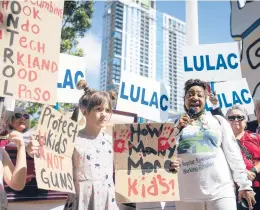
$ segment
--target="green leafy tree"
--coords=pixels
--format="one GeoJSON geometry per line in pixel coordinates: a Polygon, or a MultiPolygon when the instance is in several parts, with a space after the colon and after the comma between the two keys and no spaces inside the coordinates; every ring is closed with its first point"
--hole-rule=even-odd
{"type": "MultiPolygon", "coordinates": [[[[60,52],[81,57],[85,56],[84,55],[84,50],[78,47],[78,39],[83,38],[86,32],[91,26],[91,21],[93,13],[94,4],[94,0],[85,1],[81,0],[79,1],[64,1],[64,11],[61,31],[61,35],[60,52]]],[[[27,110],[32,117],[30,122],[32,127],[36,126],[38,121],[41,110],[43,106],[42,104],[22,101],[16,101],[16,106],[23,107],[27,110]]],[[[72,104],[64,103],[60,103],[59,106],[61,110],[68,110],[72,108],[72,104]]]]}
{"type": "Polygon", "coordinates": [[[61,39],[61,45],[60,52],[78,56],[83,57],[84,53],[83,49],[78,48],[78,38],[80,38],[84,37],[85,32],[91,27],[91,20],[93,13],[93,8],[94,4],[93,0],[88,0],[90,1],[65,1],[64,6],[64,12],[62,24],[61,39]]]}

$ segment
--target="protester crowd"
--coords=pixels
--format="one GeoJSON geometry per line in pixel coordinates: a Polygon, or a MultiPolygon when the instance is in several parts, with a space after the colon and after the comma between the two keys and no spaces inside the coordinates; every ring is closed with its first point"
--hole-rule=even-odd
{"type": "MultiPolygon", "coordinates": [[[[218,105],[216,93],[207,93],[207,84],[200,79],[186,81],[184,91],[184,106],[185,112],[175,124],[174,134],[177,146],[177,159],[172,162],[170,169],[173,173],[178,173],[180,200],[176,202],[176,210],[211,210],[260,209],[260,98],[255,103],[256,121],[249,121],[246,110],[240,105],[236,105],[230,108],[224,116],[218,105]],[[181,162],[208,159],[210,165],[195,173],[183,173],[181,162]],[[211,112],[204,111],[207,97],[215,107],[211,112]]],[[[112,137],[105,133],[104,129],[112,114],[112,109],[116,96],[114,92],[106,92],[90,89],[84,81],[79,81],[78,89],[83,89],[84,93],[79,101],[79,106],[73,115],[73,119],[77,120],[77,113],[81,111],[86,121],[86,127],[79,131],[76,141],[72,160],[75,186],[76,194],[69,194],[64,209],[69,210],[116,210],[118,207],[115,196],[115,190],[113,176],[113,144],[112,137]]],[[[29,144],[25,146],[22,134],[29,129],[30,115],[23,109],[18,107],[13,112],[5,113],[5,119],[9,132],[5,139],[0,141],[0,158],[1,162],[0,171],[0,204],[1,209],[8,209],[7,200],[4,189],[3,180],[10,187],[16,190],[22,190],[25,184],[27,167],[26,162],[26,153],[32,157],[39,152],[39,142],[32,136],[29,144]],[[18,149],[15,167],[11,162],[10,158],[4,148],[10,142],[15,143],[18,149]]]]}

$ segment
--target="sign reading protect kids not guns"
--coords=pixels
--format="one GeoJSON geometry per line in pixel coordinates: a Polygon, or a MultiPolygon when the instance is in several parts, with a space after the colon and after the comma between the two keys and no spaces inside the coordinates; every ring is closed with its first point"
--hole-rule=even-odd
{"type": "Polygon", "coordinates": [[[0,2],[0,76],[0,96],[7,97],[11,97],[15,99],[35,102],[47,104],[56,104],[57,92],[56,90],[58,77],[58,69],[60,45],[61,25],[63,14],[63,0],[55,1],[28,1],[23,0],[15,1],[6,0],[0,2]]]}
{"type": "Polygon", "coordinates": [[[118,203],[141,202],[172,201],[179,200],[179,190],[177,176],[168,170],[171,162],[175,156],[175,149],[176,147],[173,135],[174,128],[172,123],[153,123],[151,124],[116,124],[114,128],[114,143],[116,178],[115,185],[116,183],[116,199],[118,203]]]}
{"type": "Polygon", "coordinates": [[[72,160],[72,156],[74,149],[74,142],[78,132],[78,127],[76,123],[49,106],[45,105],[41,114],[37,129],[38,133],[36,137],[40,143],[39,152],[34,158],[37,184],[38,188],[58,191],[75,193],[75,187],[73,181],[72,160]]]}

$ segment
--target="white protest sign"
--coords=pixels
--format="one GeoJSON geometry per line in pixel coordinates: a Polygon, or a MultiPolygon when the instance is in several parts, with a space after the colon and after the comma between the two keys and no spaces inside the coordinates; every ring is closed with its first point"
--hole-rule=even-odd
{"type": "Polygon", "coordinates": [[[154,80],[127,72],[121,72],[121,81],[117,103],[117,110],[124,111],[137,114],[139,116],[156,122],[167,121],[168,118],[169,100],[165,86],[161,83],[154,80]]]}
{"type": "Polygon", "coordinates": [[[210,82],[213,81],[226,81],[231,79],[233,80],[242,78],[241,74],[240,61],[240,57],[237,43],[232,43],[210,44],[205,45],[191,46],[187,46],[183,47],[183,72],[185,80],[192,79],[199,79],[210,82]]]}
{"type": "Polygon", "coordinates": [[[58,74],[58,70],[62,17],[63,19],[63,9],[64,1],[41,1],[41,3],[34,1],[12,1],[1,1],[0,12],[0,69],[1,73],[0,80],[0,96],[13,98],[13,99],[54,105],[57,100],[56,90],[58,74]]]}
{"type": "MultiPolygon", "coordinates": [[[[246,80],[244,77],[243,79],[230,81],[226,82],[214,83],[214,89],[217,93],[218,98],[219,102],[219,105],[223,113],[227,113],[225,112],[234,105],[238,105],[239,104],[244,106],[244,107],[247,111],[249,115],[254,113],[254,105],[251,93],[246,80]]],[[[207,100],[206,106],[206,110],[208,111],[212,109],[212,104],[208,101],[207,100]]]]}
{"type": "Polygon", "coordinates": [[[58,77],[57,94],[57,102],[72,103],[78,103],[79,99],[82,95],[84,91],[78,90],[77,90],[76,86],[77,84],[81,79],[86,80],[86,65],[85,58],[64,54],[60,54],[59,63],[59,73],[58,77]]]}

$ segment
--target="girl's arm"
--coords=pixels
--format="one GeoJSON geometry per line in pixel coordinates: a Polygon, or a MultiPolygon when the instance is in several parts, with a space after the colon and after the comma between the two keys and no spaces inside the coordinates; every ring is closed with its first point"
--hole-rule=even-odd
{"type": "Polygon", "coordinates": [[[13,132],[9,135],[11,136],[11,140],[15,142],[17,146],[16,166],[14,166],[8,154],[4,149],[3,152],[3,162],[4,176],[4,180],[7,184],[10,187],[15,190],[22,190],[24,187],[26,182],[27,170],[26,155],[24,142],[22,136],[19,132],[13,132]]]}

